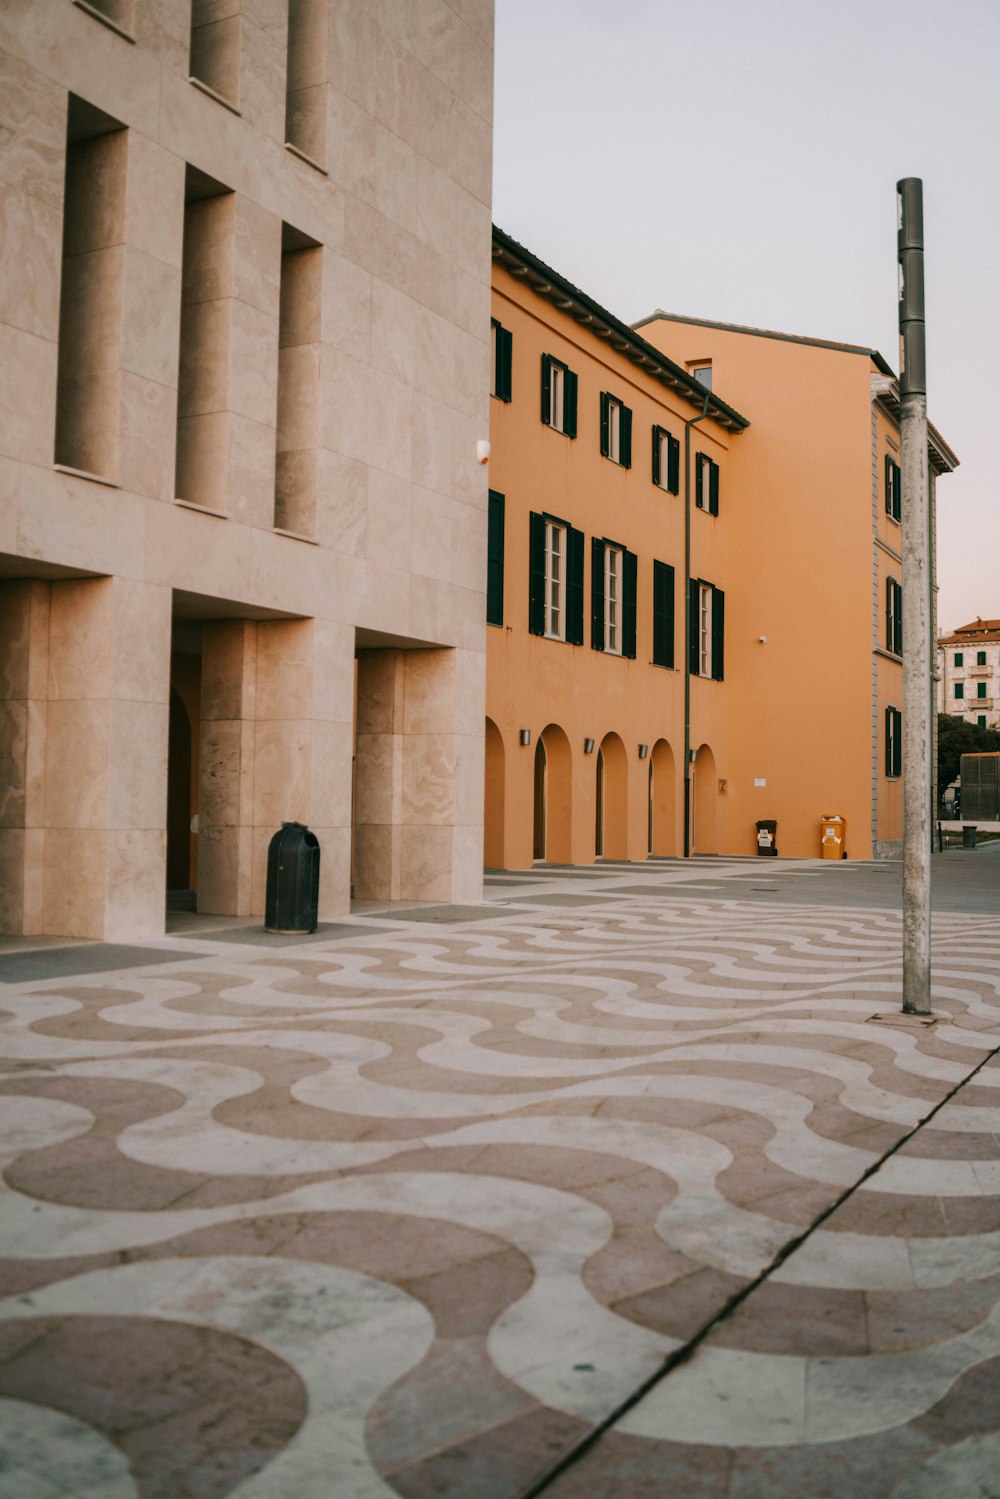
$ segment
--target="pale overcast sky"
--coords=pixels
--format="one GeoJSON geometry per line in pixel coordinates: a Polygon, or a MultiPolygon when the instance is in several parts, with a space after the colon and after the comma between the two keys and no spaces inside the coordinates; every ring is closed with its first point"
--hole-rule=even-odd
{"type": "Polygon", "coordinates": [[[978,616],[1000,618],[1000,486],[997,475],[998,346],[1000,327],[1000,0],[717,0],[708,6],[658,0],[496,0],[495,222],[621,318],[631,322],[655,308],[876,347],[897,368],[895,182],[908,174],[924,180],[929,414],[960,459],[960,469],[938,483],[939,625],[947,630],[978,616]]]}

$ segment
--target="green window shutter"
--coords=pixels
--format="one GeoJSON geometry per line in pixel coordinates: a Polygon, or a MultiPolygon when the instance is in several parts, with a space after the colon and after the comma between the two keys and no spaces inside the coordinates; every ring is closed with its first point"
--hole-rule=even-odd
{"type": "Polygon", "coordinates": [[[543,354],[541,360],[541,419],[544,424],[550,425],[551,377],[552,357],[547,354],[543,354]]]}
{"type": "Polygon", "coordinates": [[[986,683],[981,681],[977,683],[977,697],[982,699],[986,697],[986,683]]]}
{"type": "Polygon", "coordinates": [[[893,512],[892,483],[892,471],[893,463],[890,455],[886,453],[884,463],[885,512],[891,516],[893,512]]]}
{"type": "Polygon", "coordinates": [[[652,567],[652,665],[657,666],[673,666],[673,568],[663,562],[653,562],[652,567]]]}
{"type": "Polygon", "coordinates": [[[620,408],[620,429],[619,460],[622,467],[631,468],[632,410],[622,404],[620,408]]]}
{"type": "Polygon", "coordinates": [[[603,541],[592,537],[592,649],[604,651],[604,609],[605,599],[604,584],[605,546],[603,541]]]}
{"type": "Polygon", "coordinates": [[[678,439],[668,434],[668,468],[667,487],[669,491],[675,495],[679,494],[680,482],[679,468],[680,464],[680,443],[678,439]]]}
{"type": "Polygon", "coordinates": [[[981,651],[977,651],[977,665],[986,665],[986,654],[985,649],[981,651]]]}
{"type": "Polygon", "coordinates": [[[886,747],[886,775],[892,775],[892,708],[886,708],[886,725],[885,729],[886,747]]]}
{"type": "Polygon", "coordinates": [[[584,636],[584,533],[579,529],[567,527],[567,574],[566,639],[569,644],[582,645],[584,636]]]}
{"type": "Polygon", "coordinates": [[[655,424],[652,429],[652,484],[659,486],[661,482],[660,471],[660,441],[662,429],[655,424]]]}
{"type": "Polygon", "coordinates": [[[498,398],[506,402],[510,402],[512,398],[512,332],[498,325],[497,334],[497,357],[498,361],[497,378],[497,392],[498,398]]]}
{"type": "Polygon", "coordinates": [[[529,517],[529,632],[538,635],[544,635],[545,623],[545,517],[532,512],[529,517]]]}
{"type": "Polygon", "coordinates": [[[622,656],[635,660],[636,654],[637,581],[637,556],[629,550],[623,550],[623,604],[622,627],[622,656]]]}
{"type": "Polygon", "coordinates": [[[886,586],[885,613],[885,644],[887,650],[893,651],[894,629],[894,600],[893,596],[894,584],[893,579],[888,579],[886,586]]]}
{"type": "Polygon", "coordinates": [[[602,392],[600,399],[600,451],[603,456],[608,456],[609,450],[609,412],[610,398],[608,392],[602,392]]]}
{"type": "Polygon", "coordinates": [[[578,384],[576,374],[565,368],[564,377],[564,422],[563,429],[566,436],[573,438],[577,437],[577,394],[578,384]]]}
{"type": "Polygon", "coordinates": [[[505,495],[490,490],[488,498],[488,545],[486,618],[488,624],[503,625],[504,539],[505,495]]]}
{"type": "Polygon", "coordinates": [[[892,466],[893,472],[893,518],[899,521],[901,518],[901,471],[899,465],[893,462],[892,466]]]}
{"type": "Polygon", "coordinates": [[[703,478],[706,459],[704,454],[698,453],[696,457],[696,507],[705,509],[704,498],[704,485],[703,478]]]}
{"type": "Polygon", "coordinates": [[[900,776],[902,767],[902,713],[897,709],[890,709],[893,715],[894,725],[892,752],[892,774],[896,777],[900,776]]]}
{"type": "Polygon", "coordinates": [[[719,512],[719,465],[710,459],[708,464],[709,474],[709,511],[711,515],[718,516],[719,512]]]}
{"type": "Polygon", "coordinates": [[[964,663],[964,652],[955,652],[954,659],[954,665],[957,667],[961,667],[964,663]]]}
{"type": "Polygon", "coordinates": [[[954,684],[954,694],[956,699],[964,699],[964,685],[961,681],[954,684]]]}
{"type": "Polygon", "coordinates": [[[902,605],[903,595],[902,586],[898,583],[894,583],[895,603],[893,649],[896,654],[902,655],[903,635],[903,628],[902,605]]]}
{"type": "Polygon", "coordinates": [[[712,596],[711,645],[712,679],[720,681],[724,679],[724,592],[713,586],[712,596]]]}
{"type": "Polygon", "coordinates": [[[689,578],[688,591],[688,660],[689,670],[692,675],[698,675],[700,662],[699,641],[699,580],[689,578]]]}

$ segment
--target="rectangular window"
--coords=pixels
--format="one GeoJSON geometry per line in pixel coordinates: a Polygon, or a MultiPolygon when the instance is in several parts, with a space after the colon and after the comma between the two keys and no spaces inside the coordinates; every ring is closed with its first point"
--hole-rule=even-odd
{"type": "Polygon", "coordinates": [[[652,429],[652,481],[656,485],[675,495],[679,493],[679,478],[680,444],[678,439],[661,427],[654,425],[652,429]]]}
{"type": "Polygon", "coordinates": [[[977,682],[977,697],[981,699],[985,698],[987,695],[987,684],[983,681],[977,682]]]}
{"type": "Polygon", "coordinates": [[[959,651],[954,653],[954,663],[955,667],[962,667],[964,663],[964,653],[959,651]]]}
{"type": "Polygon", "coordinates": [[[614,654],[621,654],[621,608],[622,552],[620,548],[606,545],[604,552],[604,651],[614,654]]]}
{"type": "Polygon", "coordinates": [[[696,381],[710,391],[712,390],[712,367],[710,363],[692,366],[690,372],[696,381]]]}
{"type": "Polygon", "coordinates": [[[674,619],[675,577],[673,567],[659,561],[653,561],[653,665],[674,668],[674,619]]]}
{"type": "Polygon", "coordinates": [[[120,411],[126,179],[128,134],[123,126],[83,100],[71,95],[68,106],[57,371],[57,389],[54,460],[58,464],[111,480],[117,478],[120,411]]]}
{"type": "Polygon", "coordinates": [[[961,681],[954,684],[954,695],[956,699],[960,700],[964,698],[964,685],[961,681]]]}
{"type": "Polygon", "coordinates": [[[490,489],[488,500],[488,537],[486,623],[502,626],[503,621],[504,564],[505,496],[490,489]]]}
{"type": "Polygon", "coordinates": [[[276,453],[274,527],[312,539],[316,534],[317,512],[322,282],[322,250],[314,241],[285,223],[282,230],[276,432],[276,453]]]}
{"type": "Polygon", "coordinates": [[[492,377],[491,396],[505,402],[510,402],[512,397],[512,334],[495,319],[491,319],[491,361],[492,377]]]}
{"type": "Polygon", "coordinates": [[[691,674],[724,681],[724,642],[725,596],[722,590],[703,580],[690,579],[688,598],[688,666],[691,674]]]}
{"type": "Polygon", "coordinates": [[[531,633],[574,644],[583,644],[583,567],[584,537],[582,532],[555,517],[533,513],[529,516],[529,629],[531,633]]]}
{"type": "Polygon", "coordinates": [[[885,709],[885,775],[890,778],[897,778],[901,775],[902,757],[902,714],[897,708],[890,706],[885,709]]]}
{"type": "Polygon", "coordinates": [[[229,449],[230,367],[229,360],[235,232],[235,194],[189,165],[186,171],[186,198],[184,212],[175,494],[181,499],[217,511],[227,510],[229,449]]]}
{"type": "Polygon", "coordinates": [[[981,650],[977,652],[977,665],[983,666],[986,665],[986,650],[981,650]]]}
{"type": "Polygon", "coordinates": [[[987,728],[987,716],[984,714],[977,714],[977,726],[982,729],[987,728]]]}
{"type": "Polygon", "coordinates": [[[898,522],[901,517],[901,470],[889,454],[885,455],[885,509],[890,518],[898,522]]]}
{"type": "MultiPolygon", "coordinates": [[[[111,29],[128,38],[133,40],[134,20],[134,0],[83,0],[82,9],[108,23],[111,29]]],[[[74,0],[79,4],[81,0],[74,0]]]]}
{"type": "Polygon", "coordinates": [[[898,655],[902,654],[902,587],[893,577],[886,580],[886,650],[898,655]]]}
{"type": "Polygon", "coordinates": [[[285,131],[285,143],[297,153],[320,167],[325,167],[326,158],[328,75],[328,30],[329,0],[288,0],[285,131]]]}
{"type": "Polygon", "coordinates": [[[636,653],[637,556],[626,548],[605,538],[592,538],[592,648],[633,659],[636,653]]]}
{"type": "Polygon", "coordinates": [[[541,403],[541,419],[545,425],[572,438],[577,436],[577,377],[566,364],[546,353],[542,358],[541,403]]]}
{"type": "Polygon", "coordinates": [[[631,409],[609,393],[603,392],[601,396],[601,454],[625,468],[631,468],[631,442],[632,414],[631,409]]]}
{"type": "Polygon", "coordinates": [[[545,563],[546,573],[545,606],[545,635],[562,641],[565,637],[566,528],[547,520],[546,525],[545,563]]]}
{"type": "Polygon", "coordinates": [[[242,0],[228,0],[227,4],[220,6],[216,0],[192,0],[190,35],[189,78],[200,84],[219,99],[235,108],[239,102],[239,86],[242,0]]]}
{"type": "Polygon", "coordinates": [[[705,453],[698,453],[696,460],[696,506],[714,516],[719,514],[719,466],[705,453]]]}

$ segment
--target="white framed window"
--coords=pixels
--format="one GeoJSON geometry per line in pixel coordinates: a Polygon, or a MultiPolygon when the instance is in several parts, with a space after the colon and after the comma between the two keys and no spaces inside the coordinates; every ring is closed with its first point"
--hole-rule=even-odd
{"type": "Polygon", "coordinates": [[[545,560],[544,633],[549,639],[566,640],[566,583],[567,561],[567,528],[547,519],[545,526],[545,560]]]}
{"type": "Polygon", "coordinates": [[[601,392],[601,454],[626,469],[631,467],[631,446],[632,412],[621,400],[607,392],[601,392]]]}
{"type": "Polygon", "coordinates": [[[611,398],[608,404],[608,447],[607,456],[615,462],[620,462],[621,444],[621,403],[611,398]]]}
{"type": "Polygon", "coordinates": [[[550,370],[549,383],[549,418],[548,425],[561,433],[564,429],[565,372],[561,365],[553,363],[550,370]]]}
{"type": "Polygon", "coordinates": [[[705,363],[692,366],[690,372],[696,381],[710,391],[712,390],[712,367],[710,363],[705,363]]]}
{"type": "Polygon", "coordinates": [[[541,376],[541,418],[544,424],[570,438],[575,438],[577,423],[577,376],[565,363],[549,354],[543,354],[541,376]]]}
{"type": "Polygon", "coordinates": [[[604,550],[604,648],[607,653],[622,655],[622,602],[623,554],[621,548],[606,546],[604,550]]]}
{"type": "Polygon", "coordinates": [[[698,648],[699,674],[703,676],[712,676],[712,622],[713,590],[712,585],[700,582],[698,605],[698,648]]]}
{"type": "Polygon", "coordinates": [[[696,458],[696,475],[695,498],[696,507],[714,516],[719,514],[719,465],[706,454],[699,452],[696,458]]]}

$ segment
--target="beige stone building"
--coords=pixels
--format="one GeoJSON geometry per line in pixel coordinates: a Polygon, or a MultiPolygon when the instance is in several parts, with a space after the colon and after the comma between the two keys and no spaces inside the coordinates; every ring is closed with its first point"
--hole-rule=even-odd
{"type": "Polygon", "coordinates": [[[937,639],[937,711],[961,717],[972,726],[987,729],[1000,729],[1000,620],[978,618],[937,639]]]}
{"type": "Polygon", "coordinates": [[[345,912],[351,893],[382,899],[473,899],[481,889],[487,478],[475,450],[487,431],[493,0],[3,0],[0,32],[0,931],[125,940],[163,932],[166,890],[196,891],[200,910],[251,916],[263,911],[266,844],[283,819],[308,822],[322,842],[321,916],[345,912]]]}

